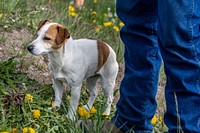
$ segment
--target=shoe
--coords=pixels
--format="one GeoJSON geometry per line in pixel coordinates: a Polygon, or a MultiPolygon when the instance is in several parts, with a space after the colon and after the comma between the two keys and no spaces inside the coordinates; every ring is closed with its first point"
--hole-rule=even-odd
{"type": "Polygon", "coordinates": [[[113,124],[110,120],[105,122],[105,123],[102,124],[95,120],[95,121],[88,120],[85,122],[80,122],[80,126],[83,132],[86,133],[95,133],[95,131],[99,133],[125,133],[123,132],[113,124]]]}

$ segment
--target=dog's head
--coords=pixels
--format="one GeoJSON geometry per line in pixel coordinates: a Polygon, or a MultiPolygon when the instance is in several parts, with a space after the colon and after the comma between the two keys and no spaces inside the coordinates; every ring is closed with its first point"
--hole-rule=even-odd
{"type": "Polygon", "coordinates": [[[46,53],[59,49],[67,40],[68,39],[70,38],[70,34],[67,29],[63,26],[59,24],[51,22],[50,20],[43,20],[41,21],[40,21],[38,26],[36,39],[27,47],[28,51],[35,55],[38,55],[46,53]]]}

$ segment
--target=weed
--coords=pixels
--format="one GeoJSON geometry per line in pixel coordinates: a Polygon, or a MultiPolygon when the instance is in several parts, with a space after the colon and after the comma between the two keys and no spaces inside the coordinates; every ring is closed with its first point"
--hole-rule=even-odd
{"type": "MultiPolygon", "coordinates": [[[[8,131],[13,132],[14,128],[17,132],[34,131],[41,133],[45,132],[48,133],[60,132],[79,133],[84,131],[70,120],[66,119],[66,115],[68,111],[69,105],[68,95],[65,94],[60,108],[58,109],[49,110],[48,108],[52,106],[53,96],[54,93],[52,88],[52,84],[41,84],[34,80],[29,78],[26,73],[21,71],[22,68],[27,68],[33,64],[40,69],[45,69],[43,65],[37,64],[34,57],[27,56],[26,46],[29,44],[30,40],[26,40],[25,42],[22,42],[22,52],[15,48],[15,44],[12,44],[9,51],[11,55],[15,55],[16,56],[5,61],[0,61],[0,131],[8,131]],[[41,114],[34,118],[33,113],[36,109],[41,114]],[[31,100],[27,100],[27,95],[33,99],[31,100]]],[[[74,39],[81,38],[97,38],[106,42],[117,52],[117,59],[119,62],[123,60],[123,46],[121,41],[119,38],[119,28],[123,25],[117,17],[115,13],[115,1],[109,0],[93,1],[95,2],[86,1],[85,5],[79,9],[73,7],[73,2],[68,3],[66,0],[33,0],[35,1],[27,0],[0,0],[0,33],[8,32],[14,29],[27,29],[31,34],[35,34],[37,27],[39,21],[43,19],[49,19],[55,22],[57,22],[67,27],[71,33],[71,34],[74,39]]],[[[92,132],[98,132],[105,123],[105,121],[111,118],[114,114],[115,110],[115,105],[112,106],[111,115],[107,117],[106,116],[102,116],[105,105],[105,100],[101,92],[96,99],[94,106],[97,112],[93,114],[89,112],[90,117],[81,117],[80,115],[76,115],[76,121],[82,120],[85,124],[87,119],[98,122],[89,130],[92,132]]],[[[83,82],[82,92],[79,105],[80,107],[87,103],[88,93],[83,82]]],[[[0,42],[6,47],[7,44],[3,44],[8,40],[4,35],[0,37],[0,42]]],[[[160,130],[160,126],[158,123],[154,128],[160,130]]],[[[23,36],[19,36],[19,40],[23,38],[23,36]]],[[[161,132],[165,130],[162,128],[161,132]]]]}

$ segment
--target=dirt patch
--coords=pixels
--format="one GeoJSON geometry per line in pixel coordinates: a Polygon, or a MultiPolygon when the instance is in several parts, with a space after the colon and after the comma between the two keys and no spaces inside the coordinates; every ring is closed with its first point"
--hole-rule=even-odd
{"type": "Polygon", "coordinates": [[[44,60],[43,56],[33,56],[27,52],[26,47],[29,44],[33,38],[33,36],[28,30],[24,29],[15,29],[10,32],[1,32],[0,35],[0,60],[5,60],[12,57],[16,57],[15,60],[19,61],[19,64],[17,69],[19,69],[28,73],[28,76],[33,79],[35,79],[40,83],[49,83],[52,81],[51,80],[47,66],[44,60]]]}

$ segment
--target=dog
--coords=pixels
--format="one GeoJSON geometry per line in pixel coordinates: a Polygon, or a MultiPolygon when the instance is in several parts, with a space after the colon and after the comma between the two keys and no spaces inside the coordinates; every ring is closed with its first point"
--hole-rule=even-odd
{"type": "Polygon", "coordinates": [[[28,51],[34,55],[38,55],[47,54],[49,59],[49,68],[53,78],[53,88],[55,93],[55,97],[54,106],[60,106],[62,98],[63,88],[63,83],[66,82],[71,90],[70,107],[67,114],[67,118],[74,120],[75,118],[75,113],[77,109],[78,103],[80,96],[82,83],[84,79],[86,82],[86,87],[90,92],[90,96],[87,104],[83,106],[88,110],[92,108],[94,102],[97,95],[96,85],[99,79],[101,84],[102,88],[106,101],[105,114],[108,115],[110,114],[111,106],[113,99],[113,92],[118,71],[118,64],[116,60],[116,55],[113,49],[107,44],[101,41],[93,39],[81,39],[73,40],[68,30],[63,26],[57,23],[55,23],[49,20],[41,20],[38,26],[36,39],[27,47],[28,51]]]}

